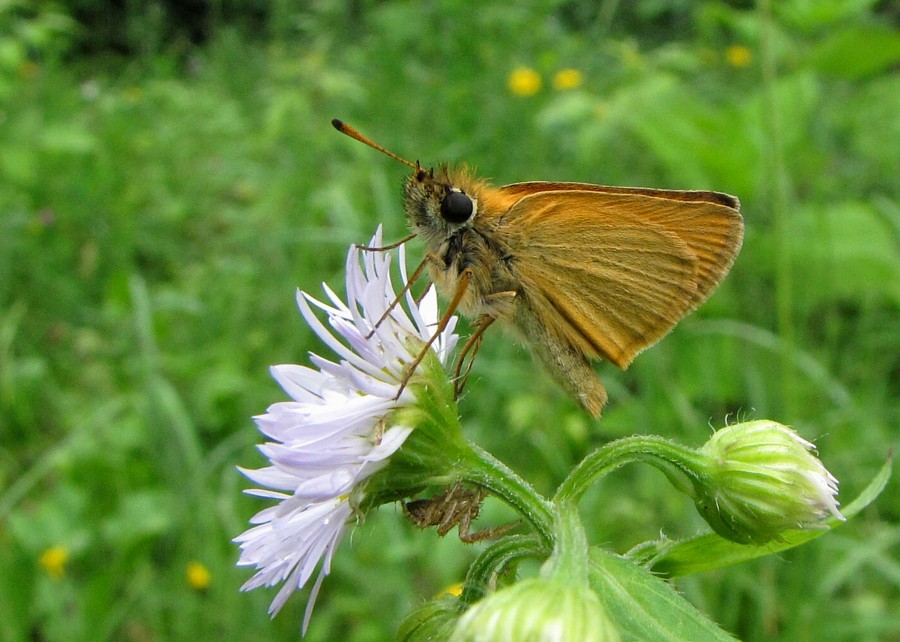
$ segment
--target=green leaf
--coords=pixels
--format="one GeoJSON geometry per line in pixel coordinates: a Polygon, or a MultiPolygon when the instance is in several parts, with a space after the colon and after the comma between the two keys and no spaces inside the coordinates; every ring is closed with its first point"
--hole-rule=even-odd
{"type": "Polygon", "coordinates": [[[170,530],[176,519],[172,493],[156,489],[134,492],[123,499],[117,511],[104,520],[100,527],[100,531],[109,543],[123,547],[134,545],[141,540],[160,536],[170,530]]]}
{"type": "Polygon", "coordinates": [[[847,78],[860,78],[884,72],[900,62],[900,34],[889,26],[874,25],[852,25],[834,33],[817,45],[809,57],[809,64],[824,73],[847,78]]]}
{"type": "Polygon", "coordinates": [[[40,146],[49,152],[65,154],[87,154],[93,152],[97,147],[97,137],[86,128],[74,123],[48,125],[42,130],[40,138],[40,146]]]}
{"type": "Polygon", "coordinates": [[[896,234],[889,220],[870,204],[858,201],[840,201],[825,206],[818,204],[798,207],[788,224],[788,233],[792,240],[791,259],[796,271],[808,275],[808,286],[797,294],[797,304],[812,308],[830,301],[858,301],[883,297],[895,304],[900,303],[900,259],[898,255],[896,234]]]}
{"type": "Polygon", "coordinates": [[[792,0],[788,2],[776,3],[773,8],[783,23],[801,31],[812,32],[843,24],[860,21],[872,8],[878,0],[831,0],[827,2],[822,2],[818,0],[792,0]]]}
{"type": "MultiPolygon", "coordinates": [[[[821,536],[844,522],[831,518],[826,522],[830,528],[818,530],[793,530],[785,532],[779,541],[760,546],[736,544],[711,533],[678,542],[671,542],[638,547],[642,559],[650,558],[646,565],[656,574],[667,577],[675,577],[725,567],[792,548],[821,536]]],[[[892,455],[871,482],[857,498],[842,510],[842,514],[849,520],[874,501],[886,486],[892,472],[892,455]]]]}
{"type": "Polygon", "coordinates": [[[590,584],[599,594],[610,618],[615,622],[625,640],[632,639],[646,641],[710,641],[735,639],[701,613],[664,580],[655,576],[647,570],[626,559],[599,548],[591,548],[590,584]]]}

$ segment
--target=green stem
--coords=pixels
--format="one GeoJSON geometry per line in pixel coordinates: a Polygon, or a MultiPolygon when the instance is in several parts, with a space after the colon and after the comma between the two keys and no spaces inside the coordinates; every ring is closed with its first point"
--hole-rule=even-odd
{"type": "Polygon", "coordinates": [[[794,417],[797,395],[797,384],[795,370],[792,365],[797,347],[794,327],[792,258],[791,253],[793,241],[788,230],[790,187],[784,158],[781,116],[777,92],[777,66],[775,46],[775,25],[771,0],[759,0],[760,24],[760,52],[762,72],[762,84],[764,139],[764,157],[769,200],[768,207],[772,213],[775,242],[775,307],[778,332],[787,348],[782,351],[780,373],[785,407],[788,417],[794,417]]]}
{"type": "Polygon", "coordinates": [[[681,490],[690,494],[692,489],[674,474],[676,470],[682,472],[692,479],[702,476],[706,460],[694,450],[658,436],[643,436],[639,435],[618,440],[607,444],[585,457],[560,485],[554,499],[554,503],[577,502],[594,481],[629,463],[640,461],[644,461],[658,468],[681,490]]]}
{"type": "Polygon", "coordinates": [[[554,540],[552,505],[525,480],[504,464],[495,458],[491,454],[470,442],[466,460],[458,463],[460,477],[475,484],[482,486],[498,496],[523,516],[534,528],[543,545],[549,548],[554,540]]]}
{"type": "Polygon", "coordinates": [[[557,540],[553,555],[548,563],[542,571],[542,575],[546,577],[553,577],[560,581],[573,585],[588,587],[589,550],[587,539],[575,501],[568,500],[555,503],[556,515],[556,530],[557,540]]]}
{"type": "Polygon", "coordinates": [[[417,405],[396,411],[392,418],[393,423],[417,427],[397,456],[393,458],[390,477],[386,477],[393,487],[381,488],[375,486],[375,478],[370,483],[368,492],[373,501],[391,501],[398,496],[398,486],[405,492],[432,483],[448,483],[452,480],[461,479],[485,488],[505,501],[532,524],[542,543],[549,549],[554,541],[552,506],[521,477],[487,452],[463,437],[453,387],[437,358],[429,354],[421,364],[423,380],[416,384],[417,405]]]}
{"type": "Polygon", "coordinates": [[[499,572],[510,563],[522,558],[542,558],[549,554],[549,549],[541,543],[540,539],[534,534],[527,535],[515,535],[502,538],[483,551],[469,568],[460,598],[461,603],[472,604],[483,598],[486,594],[486,589],[494,574],[499,572]]]}

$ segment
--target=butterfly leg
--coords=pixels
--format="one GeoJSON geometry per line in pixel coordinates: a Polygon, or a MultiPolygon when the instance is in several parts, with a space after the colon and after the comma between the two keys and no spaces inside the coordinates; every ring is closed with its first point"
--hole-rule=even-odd
{"type": "Polygon", "coordinates": [[[474,362],[475,357],[481,345],[483,339],[483,335],[486,330],[497,318],[487,315],[482,315],[477,320],[475,324],[475,330],[465,343],[458,356],[454,373],[455,389],[455,397],[459,398],[463,391],[474,362]]]}
{"type": "Polygon", "coordinates": [[[473,333],[467,340],[459,354],[454,372],[455,388],[455,395],[457,399],[462,393],[473,365],[477,353],[483,340],[483,335],[489,326],[501,316],[507,314],[516,296],[516,291],[505,291],[492,294],[485,297],[485,305],[491,308],[493,312],[480,315],[475,323],[475,329],[473,333]]]}
{"type": "MultiPolygon", "coordinates": [[[[429,339],[415,359],[407,367],[407,371],[394,398],[395,400],[399,398],[418,366],[425,357],[432,345],[444,331],[452,318],[464,296],[473,277],[473,271],[469,267],[460,274],[456,291],[453,298],[438,322],[435,332],[429,339]]],[[[427,255],[423,263],[417,270],[418,273],[427,262],[435,260],[442,261],[435,255],[427,255]]]]}
{"type": "MultiPolygon", "coordinates": [[[[423,272],[430,262],[441,261],[436,255],[428,254],[412,273],[403,287],[378,320],[376,321],[371,330],[365,337],[368,341],[380,326],[389,316],[412,286],[421,276],[423,272]]],[[[375,251],[379,251],[382,249],[390,249],[390,247],[386,248],[368,248],[360,247],[360,249],[375,251]]]]}
{"type": "Polygon", "coordinates": [[[388,251],[397,248],[416,237],[418,235],[414,233],[394,243],[384,246],[379,247],[356,245],[357,249],[364,251],[375,252],[379,252],[388,251]]]}

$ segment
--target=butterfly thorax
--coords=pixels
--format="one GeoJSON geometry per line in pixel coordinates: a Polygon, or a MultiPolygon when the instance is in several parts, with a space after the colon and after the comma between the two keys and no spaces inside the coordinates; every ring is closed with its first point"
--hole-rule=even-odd
{"type": "Polygon", "coordinates": [[[493,201],[496,190],[484,181],[474,178],[467,168],[453,171],[442,165],[435,170],[416,169],[405,183],[405,207],[411,231],[424,240],[426,250],[432,259],[429,265],[430,275],[441,293],[450,299],[456,293],[462,273],[471,270],[471,280],[458,308],[466,315],[504,316],[503,306],[508,306],[508,296],[504,301],[492,296],[497,293],[515,291],[517,287],[511,255],[493,232],[497,218],[493,201]]]}

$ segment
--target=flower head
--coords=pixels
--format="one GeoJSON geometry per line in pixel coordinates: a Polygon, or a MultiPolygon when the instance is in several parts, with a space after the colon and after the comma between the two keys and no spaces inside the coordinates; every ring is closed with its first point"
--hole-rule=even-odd
{"type": "Polygon", "coordinates": [[[509,74],[507,81],[508,87],[513,94],[520,96],[530,96],[536,94],[541,88],[542,83],[541,76],[533,69],[526,67],[518,67],[509,74]]]}
{"type": "MultiPolygon", "coordinates": [[[[270,440],[259,447],[271,465],[257,470],[240,469],[249,478],[264,488],[245,491],[252,495],[277,500],[277,504],[259,512],[250,520],[254,526],[235,539],[241,550],[238,566],[256,566],[258,572],[242,586],[242,591],[285,582],[269,608],[273,617],[293,592],[305,586],[321,562],[321,568],[310,594],[303,626],[304,633],[321,583],[330,570],[332,557],[349,523],[353,520],[366,480],[385,466],[416,426],[394,422],[397,411],[415,405],[421,374],[406,372],[433,334],[438,320],[437,296],[431,287],[419,304],[407,293],[405,307],[397,303],[390,272],[390,252],[362,251],[362,266],[358,249],[352,246],[347,257],[346,287],[348,300],[345,304],[327,285],[323,286],[330,303],[323,303],[300,291],[297,300],[302,316],[324,344],[339,357],[333,361],[311,353],[313,368],[297,365],[274,366],[271,373],[293,401],[274,403],[264,415],[255,418],[258,428],[270,440]],[[330,330],[315,315],[311,305],[325,312],[330,330]]],[[[439,363],[446,363],[457,341],[454,317],[431,346],[439,363]]],[[[403,247],[399,251],[401,277],[406,281],[403,247]]],[[[369,245],[381,246],[380,227],[369,245]]]]}
{"type": "Polygon", "coordinates": [[[212,580],[212,575],[208,568],[201,563],[195,560],[189,562],[186,568],[186,579],[191,588],[198,591],[204,591],[209,588],[212,580]]]}
{"type": "Polygon", "coordinates": [[[583,82],[583,75],[579,70],[572,68],[566,68],[558,71],[553,77],[553,88],[559,91],[564,91],[574,89],[580,86],[583,82]]]}
{"type": "Polygon", "coordinates": [[[815,455],[815,447],[791,429],[774,421],[758,420],[729,426],[718,431],[699,451],[708,458],[705,474],[695,483],[697,509],[717,533],[727,539],[741,543],[765,544],[787,529],[820,527],[823,519],[829,515],[842,519],[836,498],[839,483],[815,455]]]}
{"type": "Polygon", "coordinates": [[[737,68],[747,68],[752,62],[752,52],[748,47],[741,45],[731,45],[725,51],[725,58],[728,64],[737,68]]]}
{"type": "Polygon", "coordinates": [[[46,549],[41,555],[38,562],[42,566],[49,576],[55,579],[59,579],[63,577],[65,573],[65,567],[69,559],[69,551],[65,546],[58,545],[46,549]]]}

